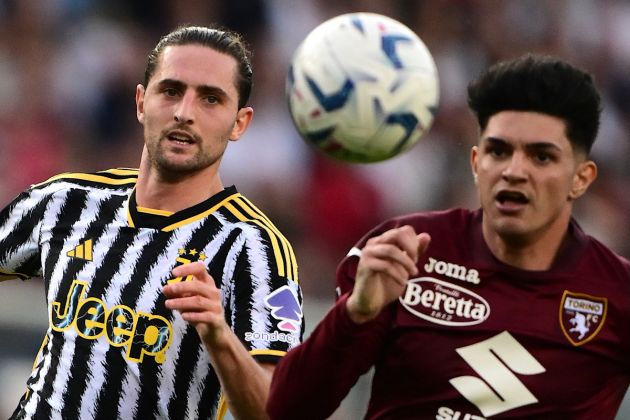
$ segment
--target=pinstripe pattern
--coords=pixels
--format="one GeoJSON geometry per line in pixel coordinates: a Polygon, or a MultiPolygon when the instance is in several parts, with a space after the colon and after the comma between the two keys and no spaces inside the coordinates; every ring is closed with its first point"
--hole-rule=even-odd
{"type": "Polygon", "coordinates": [[[0,213],[0,279],[44,277],[50,323],[46,338],[28,381],[28,390],[12,418],[127,418],[131,419],[172,418],[215,418],[220,396],[219,382],[195,331],[178,314],[165,308],[162,287],[169,281],[180,281],[169,274],[175,266],[188,261],[203,260],[222,293],[226,319],[254,356],[262,360],[275,360],[299,342],[304,329],[302,321],[297,332],[280,331],[270,308],[265,305],[265,296],[287,285],[301,305],[295,256],[289,243],[265,215],[232,187],[197,205],[174,214],[136,207],[134,189],[137,179],[137,169],[113,169],[91,174],[70,173],[58,175],[25,191],[0,213]]]}

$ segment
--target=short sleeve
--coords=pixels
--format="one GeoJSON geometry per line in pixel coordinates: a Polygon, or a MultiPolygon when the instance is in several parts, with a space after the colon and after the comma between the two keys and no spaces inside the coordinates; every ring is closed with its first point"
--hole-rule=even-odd
{"type": "Polygon", "coordinates": [[[47,202],[46,196],[41,189],[33,188],[25,191],[17,197],[0,212],[0,280],[15,278],[26,279],[32,277],[38,277],[42,275],[39,240],[39,233],[47,202]]]}
{"type": "Polygon", "coordinates": [[[286,260],[286,256],[292,257],[293,251],[289,243],[283,237],[281,246],[278,237],[275,243],[270,240],[267,231],[255,230],[247,233],[248,237],[237,261],[236,276],[230,286],[234,300],[227,307],[234,332],[258,361],[275,362],[288,351],[301,343],[304,331],[303,298],[299,283],[286,275],[292,271],[278,269],[286,260]]]}

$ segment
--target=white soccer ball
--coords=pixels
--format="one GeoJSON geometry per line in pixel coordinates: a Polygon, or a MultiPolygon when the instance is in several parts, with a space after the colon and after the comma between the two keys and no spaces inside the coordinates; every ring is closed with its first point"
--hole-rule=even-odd
{"type": "Polygon", "coordinates": [[[338,16],[324,22],[311,31],[295,52],[287,79],[287,94],[290,113],[298,131],[306,142],[330,156],[344,161],[365,163],[385,160],[408,150],[422,138],[432,125],[439,102],[439,89],[438,74],[432,55],[420,38],[405,25],[389,17],[371,13],[351,13],[338,16]]]}

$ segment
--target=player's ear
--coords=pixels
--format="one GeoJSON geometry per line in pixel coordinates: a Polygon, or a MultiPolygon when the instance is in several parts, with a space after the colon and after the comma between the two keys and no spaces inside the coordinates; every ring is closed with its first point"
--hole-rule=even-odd
{"type": "Polygon", "coordinates": [[[229,140],[234,141],[238,140],[244,133],[247,129],[252,120],[254,111],[252,107],[243,107],[238,110],[236,119],[233,126],[229,139],[229,140]]]}
{"type": "Polygon", "coordinates": [[[571,190],[570,188],[568,199],[571,200],[575,200],[585,193],[588,188],[597,177],[597,165],[591,160],[585,160],[579,164],[573,176],[571,190]]]}
{"type": "Polygon", "coordinates": [[[136,96],[135,96],[137,112],[137,118],[140,123],[144,123],[144,102],[145,88],[142,84],[138,84],[136,88],[136,96]]]}
{"type": "Polygon", "coordinates": [[[477,180],[478,174],[477,170],[478,170],[477,164],[478,156],[478,148],[477,146],[473,146],[471,150],[470,160],[471,168],[475,184],[477,184],[477,180]]]}

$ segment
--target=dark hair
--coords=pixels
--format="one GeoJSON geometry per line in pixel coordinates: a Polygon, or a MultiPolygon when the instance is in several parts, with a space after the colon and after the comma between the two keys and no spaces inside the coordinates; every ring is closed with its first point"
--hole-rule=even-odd
{"type": "Polygon", "coordinates": [[[206,27],[185,25],[177,28],[168,34],[163,36],[148,56],[144,79],[145,88],[154,74],[160,55],[167,46],[197,44],[208,47],[216,51],[232,56],[238,62],[238,76],[236,83],[239,97],[238,104],[239,109],[245,106],[249,98],[253,81],[253,72],[251,64],[251,54],[244,41],[238,33],[220,27],[206,27]]]}
{"type": "Polygon", "coordinates": [[[468,105],[476,115],[480,128],[484,130],[491,116],[504,110],[531,111],[550,115],[561,118],[566,124],[566,134],[574,148],[588,153],[597,135],[601,111],[599,94],[590,74],[564,61],[551,57],[532,54],[527,54],[514,60],[499,63],[492,66],[468,86],[468,105]]]}

